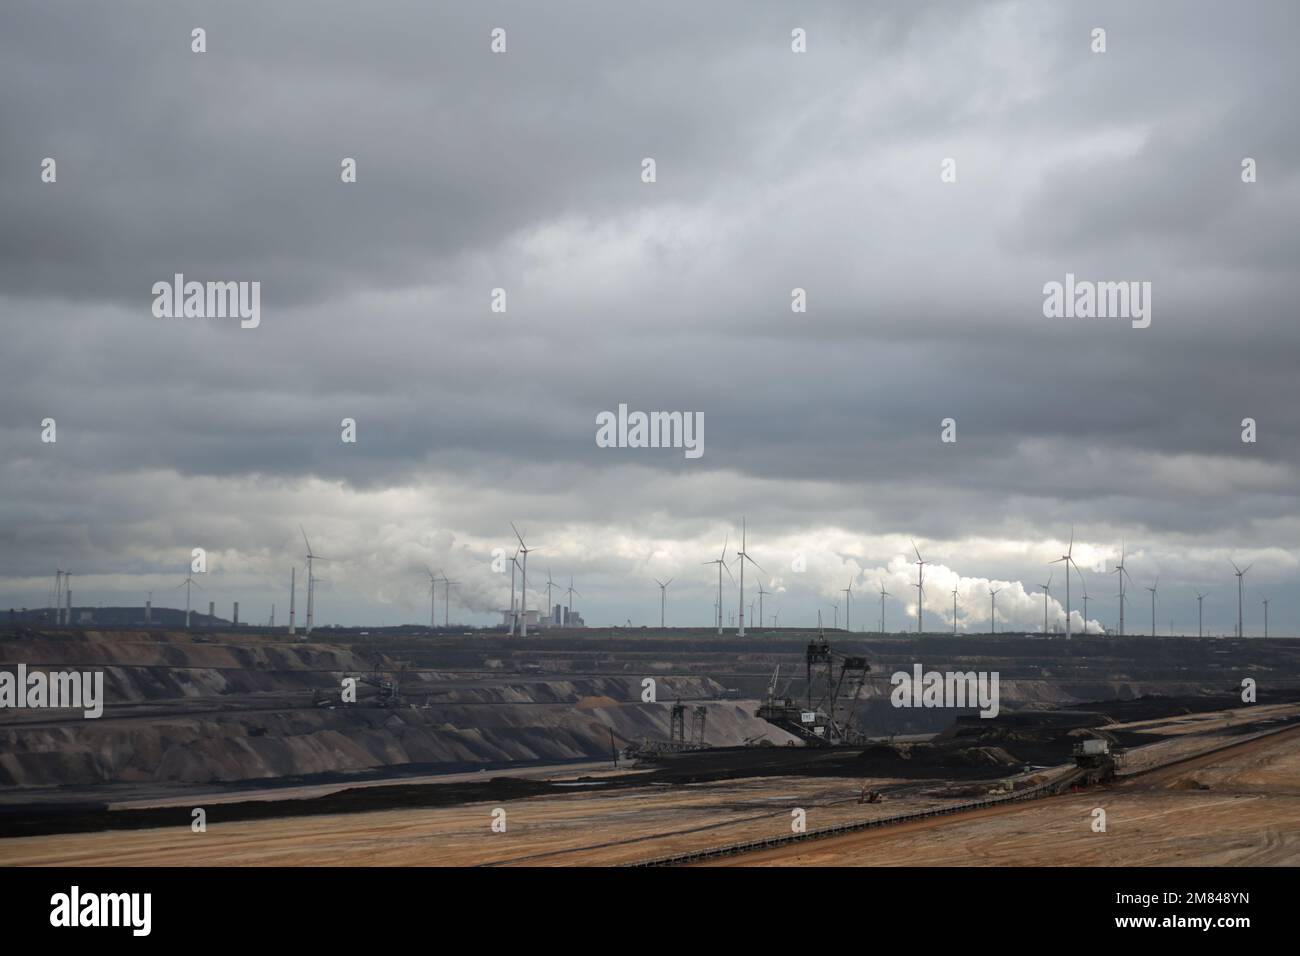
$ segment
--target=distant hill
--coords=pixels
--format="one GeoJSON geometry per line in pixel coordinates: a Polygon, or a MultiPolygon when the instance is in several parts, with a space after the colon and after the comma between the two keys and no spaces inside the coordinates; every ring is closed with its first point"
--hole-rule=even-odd
{"type": "MultiPolygon", "coordinates": [[[[134,627],[145,627],[145,610],[144,606],[126,607],[90,607],[73,605],[71,623],[76,626],[134,627]]],[[[33,626],[53,626],[56,619],[54,608],[47,607],[34,609],[10,609],[4,616],[4,621],[33,626]]],[[[183,629],[185,625],[185,610],[160,607],[154,606],[151,612],[151,627],[183,629]]],[[[229,620],[194,611],[190,615],[191,628],[230,627],[229,620]]]]}

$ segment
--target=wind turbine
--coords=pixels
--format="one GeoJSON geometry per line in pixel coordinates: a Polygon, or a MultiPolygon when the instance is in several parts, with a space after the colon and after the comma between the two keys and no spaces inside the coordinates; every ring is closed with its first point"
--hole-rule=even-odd
{"type": "Polygon", "coordinates": [[[917,556],[918,574],[918,582],[916,586],[918,589],[918,601],[917,614],[918,626],[917,631],[918,635],[923,633],[923,602],[924,598],[923,583],[923,569],[926,562],[922,558],[913,540],[913,548],[917,556]]]}
{"type": "Polygon", "coordinates": [[[839,606],[838,602],[833,602],[832,606],[834,611],[833,620],[833,629],[838,629],[838,610],[839,606]]]}
{"type": "Polygon", "coordinates": [[[675,579],[671,578],[666,582],[661,582],[655,579],[661,590],[661,629],[665,628],[666,592],[667,587],[675,579]]]}
{"type": "Polygon", "coordinates": [[[759,615],[758,619],[760,628],[762,627],[763,617],[763,599],[764,595],[772,593],[765,590],[760,579],[758,587],[759,603],[759,615]]]}
{"type": "Polygon", "coordinates": [[[1151,593],[1152,603],[1152,637],[1156,637],[1156,598],[1158,586],[1158,576],[1152,586],[1146,589],[1151,593]]]}
{"type": "Polygon", "coordinates": [[[881,602],[881,618],[880,631],[883,636],[885,633],[885,599],[889,594],[882,584],[879,591],[881,602]]]}
{"type": "Polygon", "coordinates": [[[990,588],[989,591],[991,599],[991,633],[996,634],[996,596],[1003,588],[994,589],[990,588]]]}
{"type": "Polygon", "coordinates": [[[437,576],[426,563],[426,571],[429,577],[429,585],[431,600],[431,607],[430,630],[436,630],[436,594],[437,576]]]}
{"type": "Polygon", "coordinates": [[[296,565],[291,568],[291,590],[289,610],[289,621],[288,634],[292,636],[296,631],[296,565]]]}
{"type": "Polygon", "coordinates": [[[1122,638],[1125,632],[1124,604],[1125,600],[1124,581],[1127,576],[1131,582],[1131,577],[1128,573],[1124,561],[1124,548],[1123,541],[1121,541],[1121,551],[1120,560],[1116,565],[1113,572],[1117,574],[1119,581],[1119,633],[1122,638]]]}
{"type": "Polygon", "coordinates": [[[848,587],[842,591],[846,596],[846,600],[845,604],[846,610],[846,620],[845,631],[851,631],[850,619],[851,611],[851,604],[853,579],[851,578],[848,587]]]}
{"type": "Polygon", "coordinates": [[[1049,573],[1049,582],[1040,586],[1044,591],[1044,625],[1043,634],[1047,635],[1048,602],[1050,587],[1053,575],[1049,573]]]}
{"type": "Polygon", "coordinates": [[[1072,525],[1069,547],[1066,554],[1050,563],[1064,563],[1066,574],[1066,593],[1065,614],[1066,638],[1069,639],[1071,635],[1070,606],[1070,569],[1073,562],[1072,553],[1074,530],[1072,525]]]}
{"type": "Polygon", "coordinates": [[[308,578],[307,585],[307,604],[305,633],[310,636],[314,623],[314,590],[315,580],[313,570],[313,561],[318,560],[330,560],[313,553],[304,528],[300,523],[300,530],[303,536],[306,547],[307,573],[308,578]]]}
{"type": "Polygon", "coordinates": [[[740,598],[739,616],[737,637],[745,637],[744,616],[744,567],[746,560],[762,573],[767,573],[749,555],[746,550],[746,531],[745,518],[742,516],[742,545],[737,554],[740,572],[739,586],[740,598]]]}
{"type": "Polygon", "coordinates": [[[526,568],[528,555],[533,549],[528,548],[512,521],[511,526],[520,543],[519,551],[523,556],[523,563],[521,569],[521,588],[520,601],[522,614],[520,636],[527,637],[526,578],[526,568]]]}
{"type": "Polygon", "coordinates": [[[1083,634],[1087,636],[1088,630],[1087,604],[1090,597],[1086,589],[1086,585],[1083,581],[1081,576],[1081,585],[1083,585],[1083,593],[1082,597],[1083,609],[1083,634]]]}
{"type": "Polygon", "coordinates": [[[718,559],[703,562],[704,565],[718,564],[718,600],[716,605],[717,611],[717,626],[719,635],[723,634],[722,587],[722,572],[725,567],[730,578],[732,576],[730,570],[725,561],[725,556],[729,540],[729,533],[724,540],[724,547],[718,559]]]}
{"type": "Polygon", "coordinates": [[[1234,568],[1235,573],[1238,579],[1239,603],[1238,638],[1244,638],[1244,629],[1243,606],[1244,594],[1243,579],[1245,574],[1254,566],[1249,564],[1244,570],[1239,568],[1235,563],[1230,560],[1234,568]]]}
{"type": "Polygon", "coordinates": [[[955,638],[957,635],[957,601],[958,589],[954,588],[952,592],[953,598],[953,634],[955,638]]]}
{"type": "Polygon", "coordinates": [[[549,566],[547,572],[547,615],[553,624],[559,622],[555,622],[553,616],[552,587],[559,587],[553,582],[549,566]]]}
{"type": "Polygon", "coordinates": [[[1203,600],[1207,595],[1201,594],[1198,589],[1196,591],[1198,606],[1198,637],[1203,637],[1203,600]]]}
{"type": "Polygon", "coordinates": [[[511,559],[511,594],[509,614],[510,614],[510,636],[515,636],[517,631],[518,617],[516,612],[515,591],[515,573],[518,567],[518,560],[519,550],[517,549],[515,554],[511,559]]]}
{"type": "Polygon", "coordinates": [[[445,572],[441,571],[444,585],[444,627],[449,628],[449,614],[450,592],[451,586],[460,582],[451,580],[446,577],[445,572]]]}
{"type": "Polygon", "coordinates": [[[575,593],[581,596],[580,592],[577,592],[573,586],[573,578],[571,574],[570,586],[567,588],[568,598],[568,603],[567,608],[570,619],[572,618],[572,597],[575,593]]]}
{"type": "Polygon", "coordinates": [[[198,587],[202,590],[202,586],[192,578],[192,570],[187,573],[187,578],[174,589],[185,587],[187,596],[186,605],[186,614],[185,623],[186,629],[190,628],[191,607],[190,590],[191,586],[198,587]]]}

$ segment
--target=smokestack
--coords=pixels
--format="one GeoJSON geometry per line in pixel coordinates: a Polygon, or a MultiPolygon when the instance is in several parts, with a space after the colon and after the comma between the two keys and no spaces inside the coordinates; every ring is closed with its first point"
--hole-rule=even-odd
{"type": "Polygon", "coordinates": [[[291,594],[289,610],[289,623],[288,632],[291,636],[295,634],[295,611],[296,589],[296,565],[291,570],[291,594]]]}
{"type": "Polygon", "coordinates": [[[215,626],[215,601],[209,601],[209,626],[215,626]]]}
{"type": "Polygon", "coordinates": [[[237,602],[233,602],[233,625],[237,627],[239,623],[239,602],[235,601],[237,602]]]}

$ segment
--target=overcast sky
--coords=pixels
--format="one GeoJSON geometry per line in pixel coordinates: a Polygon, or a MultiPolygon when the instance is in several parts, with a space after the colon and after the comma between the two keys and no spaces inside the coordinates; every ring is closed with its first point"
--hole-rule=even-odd
{"type": "MultiPolygon", "coordinates": [[[[1234,561],[1247,565],[1247,633],[1261,633],[1267,596],[1272,634],[1298,631],[1300,436],[1295,266],[1300,248],[1300,134],[1295,123],[1300,7],[1293,3],[565,3],[11,3],[0,9],[0,601],[6,607],[48,604],[56,566],[73,570],[74,604],[182,604],[192,547],[210,555],[201,601],[252,620],[287,619],[289,568],[302,565],[301,522],[321,555],[317,624],[427,622],[426,563],[454,578],[452,619],[485,624],[509,601],[510,577],[492,571],[492,548],[513,548],[512,519],[530,542],[529,584],[573,578],[588,623],[658,623],[658,579],[670,578],[668,623],[708,624],[717,590],[712,560],[746,517],[768,618],[809,626],[854,584],[854,627],[877,627],[883,585],[890,630],[915,620],[913,537],[925,558],[928,627],[950,627],[954,586],[961,628],[987,631],[992,580],[1001,627],[1042,627],[1042,589],[1074,526],[1093,628],[1117,623],[1115,559],[1124,540],[1134,589],[1127,630],[1150,631],[1150,585],[1159,580],[1158,630],[1196,630],[1195,587],[1207,592],[1206,628],[1226,632],[1236,621],[1234,561]],[[1043,285],[1069,273],[1086,280],[1151,282],[1152,321],[1044,318],[1043,285]],[[261,321],[155,318],[151,286],[178,273],[199,281],[260,281],[261,321]],[[634,410],[702,412],[705,451],[596,447],[596,416],[623,403],[634,410]],[[356,158],[357,183],[341,182],[342,158],[356,158]],[[794,287],[807,289],[807,313],[791,312],[794,287]],[[1242,158],[1257,161],[1258,182],[1242,183],[1242,158]],[[507,312],[490,311],[492,289],[507,290],[507,312]],[[42,419],[57,420],[57,442],[41,442],[42,419]],[[207,53],[191,52],[193,28],[206,29],[207,53]],[[793,29],[807,30],[807,53],[791,52],[793,29]],[[939,441],[946,417],[956,419],[957,442],[939,441]],[[339,440],[347,417],[357,420],[356,444],[339,440]],[[1245,417],[1257,421],[1258,441],[1241,442],[1245,417]],[[507,53],[489,49],[496,27],[506,30],[507,53]],[[57,160],[57,182],[41,181],[46,156],[57,160]],[[1106,53],[1092,52],[1094,27],[1106,29],[1106,53]],[[957,182],[940,181],[945,158],[956,160],[957,182]],[[645,157],[656,160],[657,182],[641,181],[645,157]]],[[[1063,622],[1063,573],[1056,564],[1050,612],[1063,622]]]]}

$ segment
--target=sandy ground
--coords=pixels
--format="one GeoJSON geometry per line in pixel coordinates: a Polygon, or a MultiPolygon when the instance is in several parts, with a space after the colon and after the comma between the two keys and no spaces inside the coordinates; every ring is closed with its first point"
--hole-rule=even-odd
{"type": "Polygon", "coordinates": [[[907,787],[908,797],[865,806],[856,803],[861,782],[836,778],[760,778],[677,788],[649,788],[505,802],[507,833],[491,831],[493,803],[416,810],[401,810],[221,824],[219,807],[208,808],[208,831],[202,834],[179,828],[19,838],[0,841],[0,865],[353,865],[612,864],[790,832],[790,808],[804,807],[809,828],[899,812],[904,806],[941,805],[952,801],[922,794],[934,784],[876,781],[873,786],[892,783],[907,787]]]}
{"type": "Polygon", "coordinates": [[[1183,866],[1300,865],[1300,728],[1121,783],[1112,788],[849,835],[719,860],[715,865],[860,866],[890,865],[1183,866]],[[1092,830],[1096,807],[1106,811],[1106,833],[1092,830]]]}
{"type": "MultiPolygon", "coordinates": [[[[889,788],[886,802],[863,806],[856,801],[863,780],[783,777],[718,782],[671,788],[663,786],[505,801],[506,833],[492,831],[494,803],[224,823],[219,802],[207,805],[208,832],[177,828],[0,839],[0,865],[605,865],[625,863],[790,833],[792,807],[806,810],[808,829],[949,804],[954,798],[938,795],[939,781],[871,781],[869,786],[889,788]]],[[[983,865],[1300,864],[1300,730],[1296,729],[1096,791],[923,821],[721,860],[730,865],[983,865]],[[1107,833],[1092,832],[1092,811],[1099,806],[1107,810],[1107,833]]],[[[1200,750],[1236,739],[1223,733],[1227,718],[1201,725],[1206,736],[1176,735],[1171,745],[1200,750]]],[[[1129,762],[1143,762],[1136,751],[1129,762]]]]}

